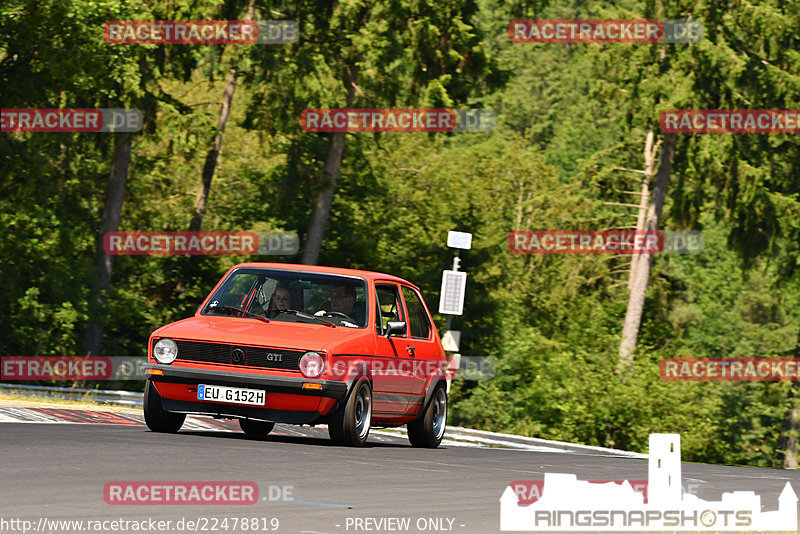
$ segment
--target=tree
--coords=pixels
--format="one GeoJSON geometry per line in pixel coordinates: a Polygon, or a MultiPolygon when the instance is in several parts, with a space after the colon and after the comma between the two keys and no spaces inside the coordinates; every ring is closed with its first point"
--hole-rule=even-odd
{"type": "MultiPolygon", "coordinates": [[[[788,394],[787,405],[788,405],[782,426],[780,446],[781,451],[780,455],[784,469],[798,469],[798,463],[797,453],[798,449],[798,438],[800,438],[800,387],[797,382],[793,382],[788,394]]],[[[794,358],[800,359],[800,334],[798,334],[798,340],[794,352],[794,358]]]]}
{"type": "MultiPolygon", "coordinates": [[[[289,65],[272,50],[257,50],[256,63],[260,68],[248,81],[264,86],[251,105],[251,124],[257,128],[261,123],[272,132],[282,128],[284,132],[303,137],[318,137],[308,158],[323,162],[315,168],[309,183],[309,206],[311,210],[303,254],[304,263],[317,263],[346,144],[345,134],[301,134],[298,127],[300,113],[307,108],[422,106],[445,107],[464,102],[483,88],[497,83],[497,77],[486,53],[480,30],[476,27],[477,5],[471,0],[453,0],[426,5],[404,0],[400,2],[381,1],[371,4],[356,2],[333,2],[321,9],[317,2],[301,2],[281,10],[290,19],[297,20],[300,26],[300,41],[281,50],[298,60],[289,65]],[[400,27],[408,28],[402,32],[388,30],[400,27]]],[[[308,145],[307,141],[296,139],[298,145],[308,145]]]]}
{"type": "MultiPolygon", "coordinates": [[[[633,259],[634,263],[631,270],[631,276],[632,280],[628,305],[623,325],[622,338],[619,352],[620,364],[622,368],[629,366],[632,360],[642,316],[652,260],[652,255],[648,254],[643,258],[639,258],[636,254],[633,259]]],[[[648,207],[644,229],[649,232],[654,232],[659,229],[671,171],[675,147],[675,134],[668,133],[664,137],[659,165],[656,175],[656,179],[650,203],[648,207]]],[[[648,135],[648,141],[646,151],[647,156],[646,177],[652,173],[652,157],[649,149],[652,145],[652,130],[648,135]]],[[[647,188],[646,181],[642,188],[647,188]]]]}
{"type": "MultiPolygon", "coordinates": [[[[114,256],[105,251],[103,244],[103,236],[110,232],[115,232],[119,229],[131,157],[131,148],[133,135],[129,133],[121,133],[116,136],[114,148],[114,153],[109,176],[98,242],[96,265],[96,276],[93,284],[90,305],[98,312],[103,310],[104,304],[103,294],[110,286],[113,269],[114,256]]],[[[97,356],[102,354],[101,350],[103,327],[100,321],[95,320],[88,323],[85,332],[85,341],[87,348],[87,355],[97,356]]]]}
{"type": "MultiPolygon", "coordinates": [[[[233,99],[240,68],[239,54],[234,53],[233,65],[230,69],[226,83],[216,127],[217,131],[205,159],[202,175],[201,185],[196,196],[192,217],[189,227],[189,231],[200,231],[213,178],[222,148],[223,137],[233,99]]],[[[249,0],[245,11],[243,20],[253,20],[254,14],[254,0],[249,0]]]]}
{"type": "MultiPolygon", "coordinates": [[[[302,264],[317,264],[329,215],[345,147],[346,134],[342,132],[335,132],[330,135],[325,160],[317,186],[319,190],[314,198],[307,236],[302,258],[302,264]]],[[[345,85],[347,89],[346,107],[350,109],[354,100],[357,76],[357,70],[354,64],[349,64],[345,78],[345,85]]]]}

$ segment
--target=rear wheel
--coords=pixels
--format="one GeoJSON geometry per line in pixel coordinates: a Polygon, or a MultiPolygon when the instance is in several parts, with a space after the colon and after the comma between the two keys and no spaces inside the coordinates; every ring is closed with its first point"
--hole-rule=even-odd
{"type": "Polygon", "coordinates": [[[362,446],[366,443],[370,428],[372,408],[372,397],[370,385],[366,378],[361,378],[355,384],[347,401],[341,406],[329,417],[328,424],[330,439],[336,443],[352,446],[362,446]]]}
{"type": "Polygon", "coordinates": [[[143,406],[144,416],[146,424],[151,431],[165,433],[175,433],[180,429],[185,420],[186,415],[168,412],[163,409],[161,398],[151,381],[147,380],[145,388],[143,406]]]}
{"type": "Polygon", "coordinates": [[[443,385],[439,385],[434,392],[430,402],[425,412],[421,417],[407,425],[409,442],[415,447],[435,448],[439,445],[443,437],[446,425],[447,409],[447,394],[443,385]]]}
{"type": "Polygon", "coordinates": [[[258,440],[265,439],[274,427],[275,423],[271,422],[246,419],[240,419],[239,422],[240,427],[248,438],[258,440]]]}

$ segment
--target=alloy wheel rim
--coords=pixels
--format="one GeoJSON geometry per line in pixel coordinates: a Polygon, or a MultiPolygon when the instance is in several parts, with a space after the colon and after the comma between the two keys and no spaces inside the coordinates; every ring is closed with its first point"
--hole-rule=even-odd
{"type": "Polygon", "coordinates": [[[368,389],[365,385],[359,390],[355,406],[355,420],[357,433],[360,439],[364,439],[369,431],[371,416],[371,406],[370,397],[368,389]]]}
{"type": "Polygon", "coordinates": [[[432,408],[433,410],[433,432],[436,439],[440,439],[443,435],[446,423],[446,416],[447,410],[446,401],[446,397],[443,390],[439,388],[434,399],[432,408]]]}

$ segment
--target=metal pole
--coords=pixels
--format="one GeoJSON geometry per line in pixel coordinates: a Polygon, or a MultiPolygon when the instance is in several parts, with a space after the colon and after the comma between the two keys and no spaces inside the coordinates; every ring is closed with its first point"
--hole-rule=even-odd
{"type": "MultiPolygon", "coordinates": [[[[459,252],[458,248],[453,259],[452,270],[455,271],[459,271],[459,252]]],[[[447,320],[446,326],[446,330],[451,330],[452,316],[448,315],[447,320]]]]}

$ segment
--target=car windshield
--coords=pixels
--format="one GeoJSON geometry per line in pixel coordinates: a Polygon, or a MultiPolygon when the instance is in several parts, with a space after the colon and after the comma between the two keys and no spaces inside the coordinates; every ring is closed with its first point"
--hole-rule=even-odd
{"type": "Polygon", "coordinates": [[[244,268],[231,273],[210,299],[200,314],[250,318],[257,320],[262,317],[272,321],[312,323],[330,326],[341,326],[351,328],[365,328],[367,319],[366,282],[362,278],[329,274],[287,270],[244,268]]]}

